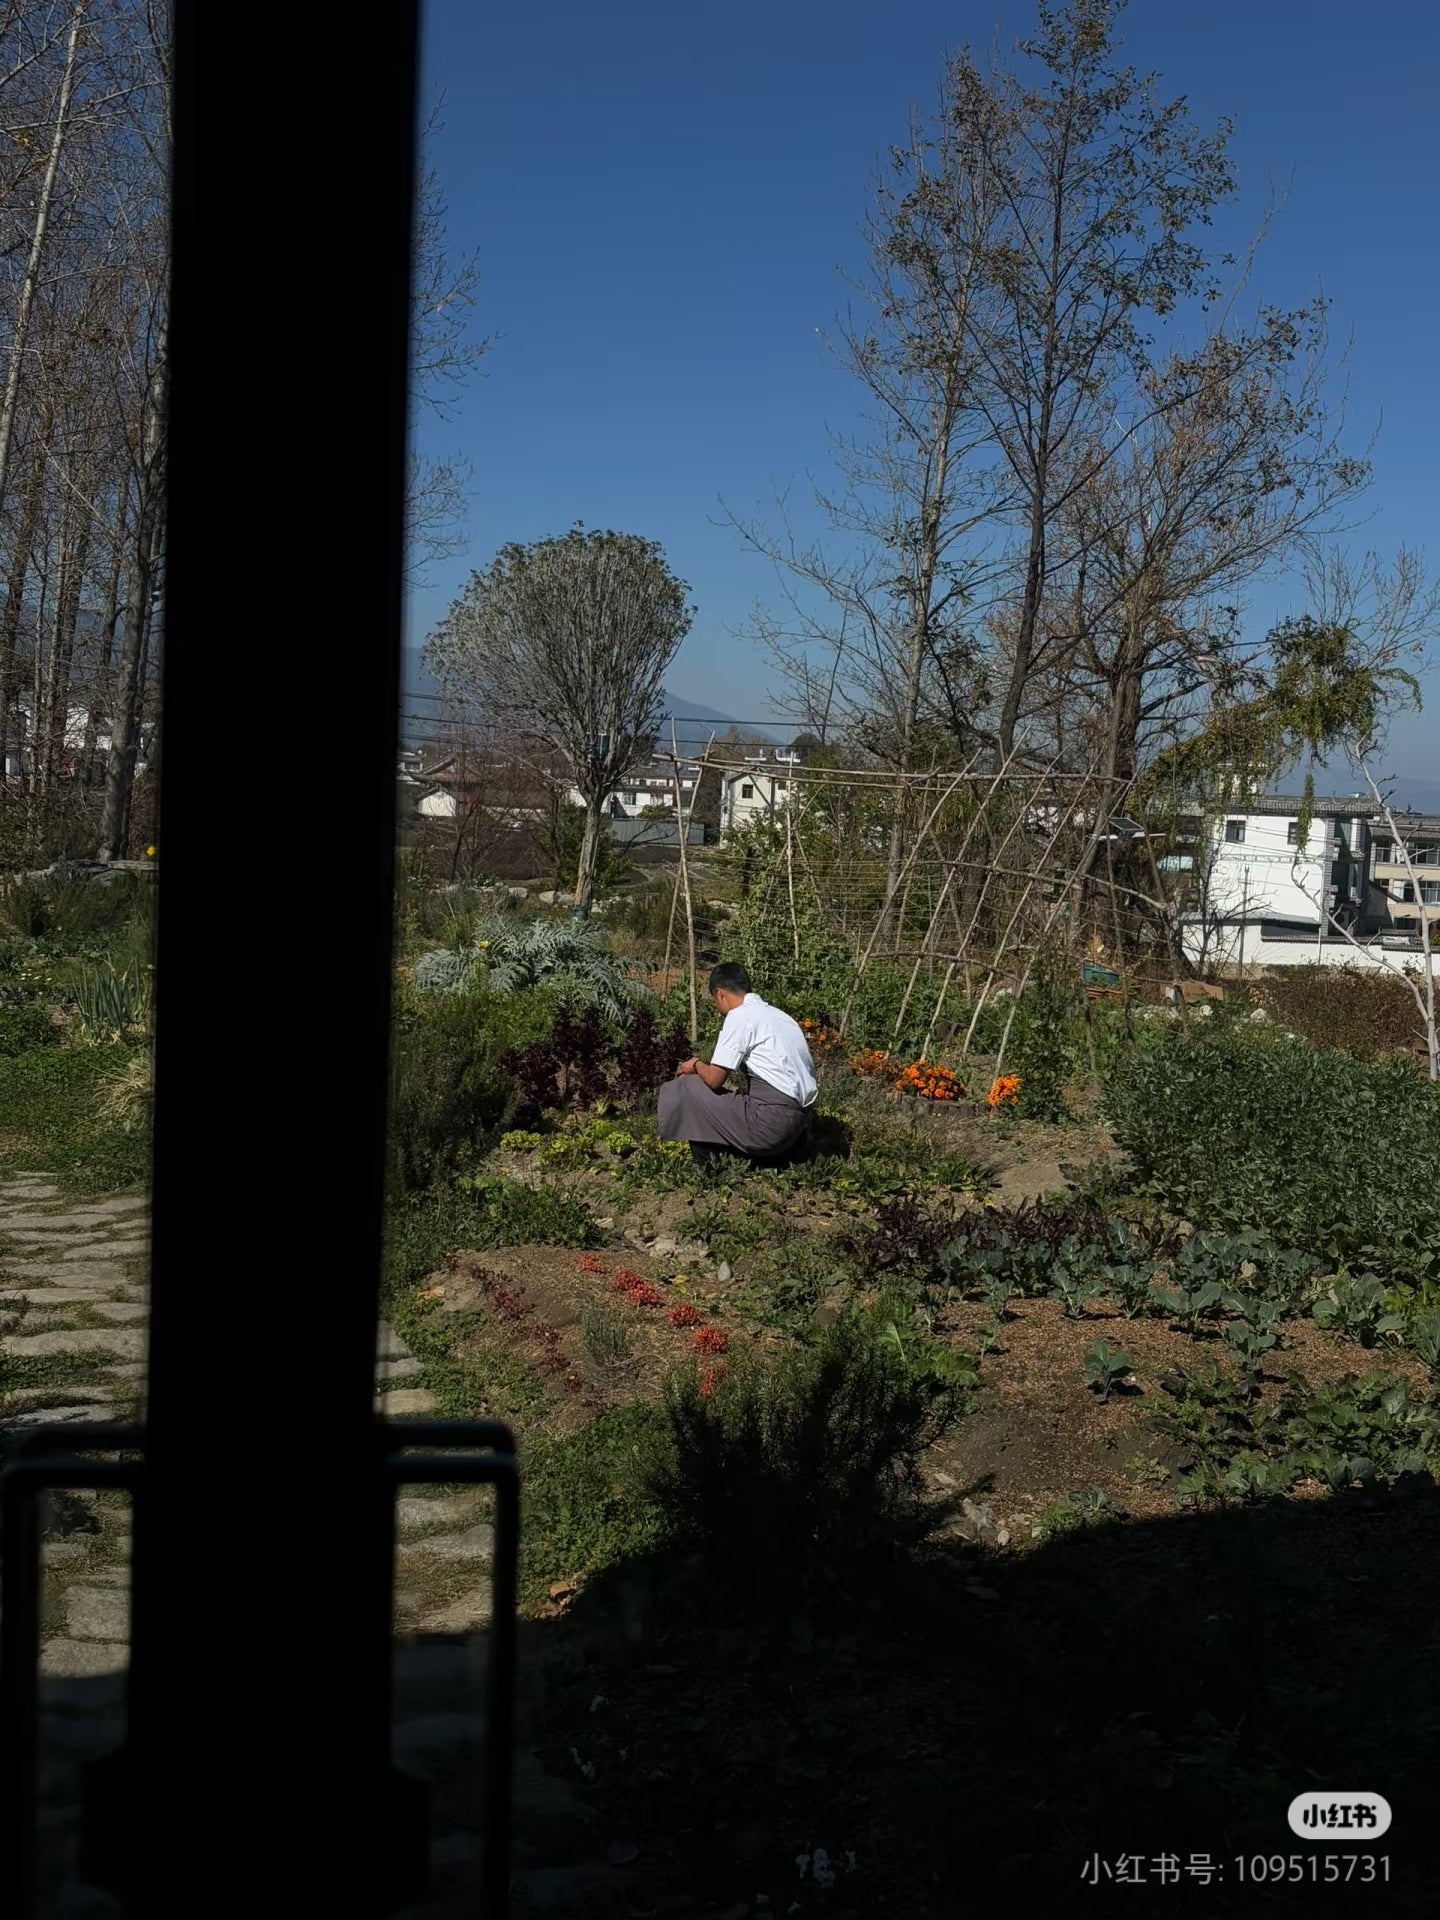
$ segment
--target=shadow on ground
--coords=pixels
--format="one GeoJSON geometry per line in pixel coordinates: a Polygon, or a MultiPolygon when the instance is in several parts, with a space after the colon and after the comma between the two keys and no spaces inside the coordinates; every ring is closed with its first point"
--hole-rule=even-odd
{"type": "MultiPolygon", "coordinates": [[[[1085,1529],[1008,1559],[962,1546],[891,1567],[847,1566],[806,1600],[768,1588],[755,1567],[748,1604],[696,1565],[658,1557],[620,1569],[522,1629],[515,1915],[741,1920],[741,1916],[824,1915],[829,1920],[1009,1915],[1433,1914],[1440,1889],[1440,1832],[1432,1808],[1440,1767],[1440,1494],[1363,1496],[1085,1529]],[[1285,1821],[1290,1799],[1309,1788],[1382,1792],[1394,1807],[1394,1828],[1381,1842],[1295,1839],[1285,1821]],[[1390,1879],[1325,1885],[1323,1860],[1369,1851],[1389,1858],[1390,1879]],[[1252,1885],[1237,1873],[1237,1856],[1295,1870],[1299,1883],[1252,1885]],[[1081,1878],[1095,1857],[1111,1867],[1138,1855],[1143,1881],[1081,1878]]],[[[459,1678],[473,1667],[476,1642],[436,1635],[400,1650],[396,1759],[435,1788],[438,1888],[411,1920],[474,1914],[479,1698],[459,1678]]],[[[47,1706],[70,1768],[113,1738],[117,1682],[78,1676],[47,1682],[47,1706]]],[[[73,1828],[53,1802],[47,1818],[52,1891],[73,1871],[73,1828]]],[[[75,1905],[73,1883],[65,1913],[113,1914],[108,1902],[75,1905]]]]}
{"type": "Polygon", "coordinates": [[[599,1914],[903,1916],[1108,1914],[1431,1913],[1440,1894],[1440,1839],[1430,1809],[1440,1769],[1440,1495],[1352,1497],[1086,1529],[1012,1558],[938,1553],[877,1582],[874,1567],[840,1569],[836,1586],[805,1608],[771,1592],[767,1619],[744,1619],[695,1570],[659,1562],[629,1567],[583,1593],[563,1619],[528,1627],[522,1643],[527,1743],[594,1808],[597,1848],[639,1849],[623,1872],[583,1876],[588,1902],[566,1910],[599,1914]],[[1351,1837],[1298,1841],[1285,1818],[1293,1796],[1312,1787],[1384,1793],[1394,1808],[1393,1830],[1369,1851],[1390,1857],[1390,1882],[1312,1883],[1310,1857],[1366,1850],[1351,1837]],[[1242,1884],[1235,1858],[1305,1862],[1299,1884],[1242,1884]],[[1144,1883],[1085,1882],[1081,1870],[1141,1855],[1144,1883]]]}

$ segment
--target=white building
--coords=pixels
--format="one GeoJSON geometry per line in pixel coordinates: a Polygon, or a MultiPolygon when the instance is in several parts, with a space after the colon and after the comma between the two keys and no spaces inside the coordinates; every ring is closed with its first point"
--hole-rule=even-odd
{"type": "Polygon", "coordinates": [[[1362,941],[1380,934],[1388,919],[1383,898],[1371,877],[1371,825],[1376,809],[1371,801],[1357,796],[1315,797],[1305,842],[1300,839],[1301,796],[1251,796],[1214,821],[1194,858],[1196,904],[1181,924],[1186,953],[1197,964],[1230,969],[1331,960],[1356,964],[1356,950],[1343,928],[1362,941]]]}
{"type": "MultiPolygon", "coordinates": [[[[670,766],[662,763],[652,763],[632,770],[605,800],[603,810],[613,819],[635,818],[654,807],[674,808],[674,775],[670,766]]],[[[682,765],[680,771],[681,807],[687,815],[693,803],[699,775],[696,768],[682,765]]],[[[572,785],[566,796],[571,806],[584,806],[584,796],[572,785]]]]}
{"type": "Polygon", "coordinates": [[[1399,836],[1399,844],[1392,838],[1389,821],[1377,821],[1373,830],[1373,857],[1371,871],[1374,884],[1385,902],[1388,917],[1397,929],[1418,933],[1421,923],[1429,927],[1440,925],[1440,816],[1397,811],[1392,817],[1399,836]]]}
{"type": "Polygon", "coordinates": [[[771,755],[754,755],[744,765],[724,771],[721,782],[720,831],[722,840],[732,832],[759,819],[773,819],[789,801],[792,769],[800,764],[798,755],[778,751],[771,755]]]}

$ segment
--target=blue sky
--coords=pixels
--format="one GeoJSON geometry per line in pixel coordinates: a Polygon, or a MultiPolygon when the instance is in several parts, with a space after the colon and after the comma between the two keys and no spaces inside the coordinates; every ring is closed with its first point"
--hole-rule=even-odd
{"type": "MultiPolygon", "coordinates": [[[[846,297],[840,269],[859,263],[858,229],[876,156],[903,131],[908,104],[932,99],[945,47],[1028,31],[1032,8],[911,0],[736,0],[727,5],[621,0],[618,5],[480,8],[470,0],[429,0],[424,46],[426,96],[446,95],[436,159],[449,196],[451,243],[480,251],[479,331],[503,336],[451,421],[418,423],[423,445],[468,455],[476,470],[467,555],[439,566],[410,605],[409,639],[421,640],[469,573],[506,540],[531,540],[581,520],[657,538],[698,601],[699,617],[669,679],[673,690],[748,720],[770,713],[768,663],[735,634],[756,599],[774,595],[773,574],[720,522],[719,498],[747,513],[787,488],[798,506],[827,460],[826,429],[851,423],[855,396],[818,339],[846,297]]],[[[1440,550],[1434,534],[1440,406],[1435,350],[1440,275],[1435,206],[1440,173],[1440,7],[1406,0],[1210,0],[1205,7],[1133,0],[1124,25],[1130,59],[1188,97],[1201,124],[1232,115],[1243,199],[1218,227],[1223,239],[1244,239],[1277,189],[1289,196],[1262,253],[1254,293],[1291,306],[1324,291],[1337,339],[1351,336],[1347,409],[1358,450],[1378,427],[1375,482],[1355,544],[1440,550]]],[[[1425,804],[1440,804],[1440,672],[1429,672],[1427,713],[1396,725],[1392,765],[1425,804]]],[[[1255,624],[1299,603],[1281,582],[1254,595],[1255,624]]]]}

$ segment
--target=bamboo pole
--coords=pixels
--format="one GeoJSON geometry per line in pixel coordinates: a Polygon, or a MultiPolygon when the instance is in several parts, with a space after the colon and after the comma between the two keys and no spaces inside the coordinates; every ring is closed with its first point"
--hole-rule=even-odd
{"type": "Polygon", "coordinates": [[[925,836],[948,798],[956,791],[979,757],[978,752],[960,773],[954,776],[929,815],[924,828],[917,836],[901,872],[893,886],[888,884],[881,910],[863,953],[857,961],[855,975],[839,1025],[839,1031],[844,1034],[860,981],[889,918],[890,911],[902,880],[907,879],[913,868],[925,836]]]}
{"type": "Polygon", "coordinates": [[[697,967],[693,903],[689,879],[687,852],[688,825],[684,816],[677,738],[673,716],[671,722],[672,744],[672,773],[679,848],[679,880],[684,896],[688,951],[690,1021],[689,1028],[691,1046],[698,1045],[697,967]]]}

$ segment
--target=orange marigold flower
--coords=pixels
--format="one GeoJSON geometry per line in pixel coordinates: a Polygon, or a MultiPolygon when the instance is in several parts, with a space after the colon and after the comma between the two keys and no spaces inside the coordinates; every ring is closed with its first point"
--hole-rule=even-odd
{"type": "Polygon", "coordinates": [[[714,1357],[724,1353],[728,1347],[728,1339],[720,1329],[712,1326],[703,1326],[695,1333],[692,1340],[692,1349],[698,1356],[714,1357]]]}
{"type": "Polygon", "coordinates": [[[698,1309],[692,1304],[687,1302],[676,1306],[671,1310],[668,1317],[671,1325],[680,1328],[694,1327],[700,1324],[702,1317],[698,1309]]]}
{"type": "Polygon", "coordinates": [[[707,1399],[711,1396],[719,1382],[724,1378],[726,1369],[723,1361],[705,1365],[700,1371],[698,1389],[700,1398],[707,1399]]]}
{"type": "Polygon", "coordinates": [[[592,1252],[586,1252],[580,1258],[578,1264],[579,1271],[590,1274],[602,1274],[605,1270],[603,1262],[592,1252]]]}
{"type": "Polygon", "coordinates": [[[987,1096],[986,1103],[988,1109],[992,1112],[1003,1106],[1016,1104],[1021,1083],[1021,1077],[1017,1074],[999,1076],[994,1082],[987,1096]]]}

